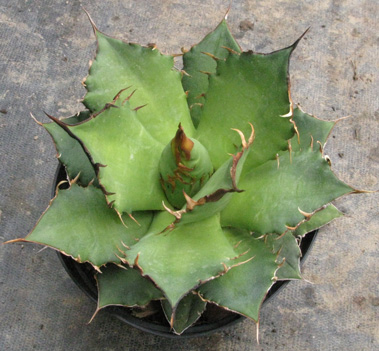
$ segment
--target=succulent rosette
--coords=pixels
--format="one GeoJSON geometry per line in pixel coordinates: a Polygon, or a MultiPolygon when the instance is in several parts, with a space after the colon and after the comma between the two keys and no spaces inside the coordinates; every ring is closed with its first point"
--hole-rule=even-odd
{"type": "Polygon", "coordinates": [[[243,52],[231,34],[224,18],[215,30],[183,54],[183,70],[174,69],[174,55],[163,55],[153,44],[147,47],[115,39],[102,33],[93,25],[98,45],[97,53],[85,82],[87,93],[83,101],[86,109],[73,117],[61,119],[50,116],[52,122],[43,124],[54,140],[60,161],[66,168],[69,188],[64,190],[57,188],[56,195],[30,234],[14,241],[27,241],[49,246],[80,262],[89,262],[97,271],[99,297],[97,311],[110,305],[146,307],[151,300],[159,300],[175,333],[180,334],[196,321],[210,302],[258,322],[261,303],[276,280],[301,279],[299,242],[304,235],[342,215],[330,202],[339,197],[357,191],[338,179],[332,172],[329,158],[322,152],[328,136],[336,122],[322,121],[293,106],[289,90],[289,59],[299,40],[284,49],[267,54],[243,52]]]}

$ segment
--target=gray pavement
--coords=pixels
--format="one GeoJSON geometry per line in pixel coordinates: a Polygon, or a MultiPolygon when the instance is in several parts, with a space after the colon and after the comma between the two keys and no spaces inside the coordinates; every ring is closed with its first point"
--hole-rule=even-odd
{"type": "MultiPolygon", "coordinates": [[[[261,324],[261,345],[256,344],[254,323],[246,321],[211,336],[188,340],[169,340],[146,334],[126,325],[103,311],[88,325],[96,306],[72,282],[60,264],[55,252],[33,245],[0,245],[0,350],[8,351],[29,350],[167,350],[347,350],[379,350],[378,309],[379,302],[378,279],[378,194],[360,194],[337,200],[336,204],[346,215],[321,230],[303,271],[305,278],[313,283],[291,282],[280,295],[262,309],[261,324]]],[[[219,23],[230,1],[168,0],[161,1],[133,0],[84,1],[0,0],[0,166],[0,242],[24,236],[29,232],[49,202],[53,178],[57,164],[54,147],[48,134],[29,117],[30,112],[44,122],[43,110],[57,116],[68,116],[82,109],[79,101],[85,92],[79,81],[87,74],[88,63],[96,49],[91,27],[80,5],[88,10],[100,29],[119,38],[143,44],[154,42],[165,53],[178,53],[181,46],[188,47],[198,41],[219,23]]],[[[351,116],[338,124],[332,133],[326,151],[333,161],[334,170],[344,181],[359,189],[378,190],[379,131],[378,68],[379,3],[375,0],[301,0],[282,0],[250,1],[234,0],[229,17],[231,29],[244,49],[269,52],[291,44],[307,27],[312,26],[294,53],[291,68],[292,98],[308,112],[328,120],[351,116]]]]}

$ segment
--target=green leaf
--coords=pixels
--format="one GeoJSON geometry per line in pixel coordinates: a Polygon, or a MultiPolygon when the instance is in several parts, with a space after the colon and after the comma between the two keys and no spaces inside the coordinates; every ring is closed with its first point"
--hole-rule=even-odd
{"type": "Polygon", "coordinates": [[[128,228],[123,225],[116,212],[108,207],[103,194],[101,190],[92,186],[85,188],[72,184],[69,190],[60,190],[38,222],[33,231],[24,239],[17,239],[23,241],[33,242],[52,247],[67,255],[72,256],[77,262],[90,262],[96,269],[109,262],[120,263],[121,261],[117,256],[126,250],[125,246],[133,245],[147,230],[152,220],[152,213],[142,212],[133,214],[139,225],[126,216],[123,219],[128,228]]]}
{"type": "Polygon", "coordinates": [[[182,83],[185,91],[189,91],[187,99],[191,110],[191,115],[196,128],[199,124],[201,113],[201,106],[204,102],[204,98],[202,94],[207,92],[208,88],[208,76],[202,72],[216,73],[216,60],[204,53],[208,53],[219,59],[225,59],[229,53],[223,46],[238,52],[242,51],[230,32],[226,20],[223,20],[214,31],[210,33],[199,43],[191,47],[191,49],[183,55],[183,66],[184,70],[188,75],[183,74],[182,83]]]}
{"type": "Polygon", "coordinates": [[[168,212],[161,212],[155,217],[148,233],[126,253],[126,259],[129,263],[139,267],[144,275],[148,275],[163,292],[173,308],[180,299],[203,282],[211,279],[223,273],[236,263],[232,259],[238,255],[225,237],[219,223],[219,216],[216,215],[205,220],[178,227],[164,233],[160,232],[169,225],[172,217],[168,212]]]}
{"type": "Polygon", "coordinates": [[[184,193],[190,196],[194,196],[209,179],[214,170],[207,151],[198,141],[187,137],[180,125],[175,136],[163,150],[159,163],[159,170],[161,178],[161,185],[170,204],[176,208],[182,208],[186,202],[184,193]]]}
{"type": "Polygon", "coordinates": [[[220,167],[225,161],[230,153],[234,153],[240,144],[238,136],[230,133],[230,128],[235,128],[240,130],[245,134],[249,132],[249,122],[253,124],[256,134],[256,138],[245,167],[247,172],[253,167],[261,164],[268,160],[273,159],[278,151],[286,149],[288,140],[294,135],[294,129],[290,119],[280,116],[289,114],[290,104],[288,89],[288,62],[295,45],[290,47],[267,55],[245,52],[239,55],[235,54],[230,54],[225,61],[217,61],[217,73],[210,76],[209,85],[196,138],[207,148],[215,168],[220,167]]]}
{"type": "Polygon", "coordinates": [[[266,238],[266,244],[272,247],[273,252],[278,253],[277,263],[278,262],[282,264],[276,273],[277,280],[302,279],[300,269],[300,265],[301,251],[298,243],[295,237],[293,236],[290,230],[283,235],[279,237],[276,235],[268,235],[266,238]]]}
{"type": "Polygon", "coordinates": [[[264,239],[260,239],[251,235],[246,231],[233,228],[228,228],[223,230],[232,245],[237,245],[238,252],[242,253],[248,250],[246,256],[253,257],[253,259],[228,271],[226,274],[204,284],[198,290],[201,296],[206,300],[214,303],[229,310],[239,313],[252,319],[258,322],[260,307],[268,291],[274,282],[275,273],[278,268],[277,255],[272,252],[272,247],[266,244],[264,239]]]}
{"type": "MultiPolygon", "coordinates": [[[[77,140],[69,135],[63,128],[56,123],[53,122],[41,124],[49,133],[53,139],[55,144],[59,161],[65,166],[69,179],[73,179],[80,173],[77,183],[86,186],[94,179],[94,185],[98,184],[93,166],[88,157],[77,140]]],[[[71,125],[84,121],[90,117],[90,113],[87,111],[82,111],[78,115],[71,117],[61,120],[66,124],[71,125]]]]}
{"type": "Polygon", "coordinates": [[[148,279],[141,276],[140,272],[135,269],[129,268],[121,268],[112,264],[102,268],[102,273],[96,275],[98,286],[98,310],[111,305],[115,305],[131,307],[138,306],[146,306],[151,300],[155,300],[163,298],[162,292],[154,286],[154,284],[148,279]]]}
{"type": "Polygon", "coordinates": [[[343,216],[343,213],[339,211],[336,207],[332,205],[328,205],[327,207],[313,214],[308,221],[306,221],[299,226],[293,233],[296,236],[301,237],[312,231],[320,228],[334,219],[343,216]]]}
{"type": "Polygon", "coordinates": [[[100,184],[106,189],[108,203],[114,202],[115,209],[121,213],[126,212],[163,209],[162,202],[165,198],[159,179],[160,179],[158,164],[164,145],[155,140],[140,121],[140,111],[131,110],[128,101],[121,103],[122,97],[120,97],[115,106],[107,108],[103,112],[80,124],[72,126],[66,126],[84,145],[91,156],[93,162],[103,165],[99,167],[98,177],[100,184]]]}
{"type": "Polygon", "coordinates": [[[317,142],[320,142],[322,147],[323,147],[330,133],[336,122],[324,121],[317,118],[308,114],[303,112],[300,108],[295,108],[293,112],[293,116],[292,118],[298,130],[299,134],[299,140],[296,134],[294,137],[291,144],[294,151],[304,150],[309,148],[312,144],[317,145],[317,142]]]}
{"type": "Polygon", "coordinates": [[[213,174],[209,180],[193,198],[186,196],[187,204],[182,210],[174,212],[170,212],[177,218],[173,225],[182,225],[205,219],[217,214],[225,208],[231,199],[233,193],[242,191],[237,187],[243,168],[246,159],[249,153],[251,145],[254,139],[254,131],[252,131],[248,141],[241,135],[243,145],[241,150],[234,155],[228,160],[213,174]]]}
{"type": "Polygon", "coordinates": [[[140,121],[149,131],[154,138],[166,145],[174,134],[179,123],[181,123],[188,136],[192,135],[194,130],[182,85],[180,73],[173,69],[173,57],[162,55],[157,49],[124,42],[110,37],[96,30],[98,45],[97,55],[90,69],[90,73],[85,82],[88,92],[83,102],[91,111],[97,112],[110,102],[119,91],[130,86],[135,91],[131,105],[132,109],[142,105],[146,105],[140,112],[140,121]]]}
{"type": "Polygon", "coordinates": [[[306,217],[298,209],[308,213],[312,213],[333,200],[345,194],[353,192],[353,189],[338,179],[331,170],[329,165],[318,150],[313,151],[309,149],[301,152],[282,152],[279,156],[279,161],[272,160],[254,169],[249,173],[242,176],[238,187],[246,191],[238,194],[234,194],[230,202],[221,215],[221,222],[223,226],[232,226],[246,229],[263,234],[268,233],[284,233],[288,227],[294,227],[306,217]]]}
{"type": "Polygon", "coordinates": [[[172,326],[175,333],[179,335],[181,334],[198,320],[205,309],[206,303],[196,294],[190,293],[181,299],[176,308],[173,317],[173,310],[170,304],[167,300],[162,300],[161,303],[165,314],[168,321],[172,326]]]}

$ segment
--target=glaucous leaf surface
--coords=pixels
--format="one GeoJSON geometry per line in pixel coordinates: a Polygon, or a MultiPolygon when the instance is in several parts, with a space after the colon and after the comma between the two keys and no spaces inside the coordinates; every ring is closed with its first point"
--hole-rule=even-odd
{"type": "Polygon", "coordinates": [[[170,304],[167,300],[162,300],[161,304],[167,319],[170,324],[172,324],[172,327],[175,333],[180,335],[182,333],[191,326],[198,320],[205,309],[206,303],[196,294],[191,292],[181,299],[176,307],[173,316],[173,310],[170,304]]]}
{"type": "Polygon", "coordinates": [[[291,231],[287,231],[284,235],[280,236],[274,235],[267,235],[266,239],[266,243],[272,248],[273,252],[277,252],[278,254],[277,262],[279,262],[280,266],[276,274],[277,279],[279,280],[302,279],[300,269],[300,265],[301,251],[297,239],[293,235],[291,231]]]}
{"type": "Polygon", "coordinates": [[[123,219],[128,228],[123,224],[115,211],[109,208],[101,190],[93,186],[84,188],[72,183],[70,189],[58,191],[58,195],[53,199],[47,210],[42,216],[33,230],[23,241],[36,242],[56,249],[80,262],[89,262],[97,268],[109,262],[122,263],[116,255],[120,255],[120,250],[125,250],[124,245],[132,245],[146,232],[152,220],[152,213],[148,212],[133,213],[140,226],[126,216],[123,219]]]}
{"type": "Polygon", "coordinates": [[[319,119],[304,112],[299,108],[295,108],[293,112],[293,116],[292,118],[295,123],[298,130],[299,136],[295,135],[292,140],[291,146],[294,151],[305,150],[309,148],[312,144],[317,145],[319,141],[323,147],[330,133],[336,122],[332,121],[324,121],[319,119]]]}
{"type": "Polygon", "coordinates": [[[289,117],[280,117],[290,112],[290,103],[288,89],[288,61],[294,47],[290,47],[267,55],[248,52],[240,54],[229,54],[225,61],[221,60],[217,62],[217,72],[209,77],[209,85],[204,104],[203,111],[196,135],[197,139],[207,148],[214,166],[217,169],[224,163],[230,153],[235,153],[236,149],[241,143],[237,134],[230,133],[231,127],[241,130],[244,134],[248,134],[250,127],[248,123],[253,123],[256,135],[255,141],[245,166],[246,171],[275,157],[277,151],[286,149],[288,140],[294,135],[294,129],[289,117]]]}
{"type": "Polygon", "coordinates": [[[243,136],[243,145],[240,151],[233,155],[213,174],[209,180],[193,198],[187,200],[187,205],[181,210],[176,212],[177,218],[174,224],[177,225],[187,224],[193,222],[205,219],[221,212],[228,204],[233,194],[240,191],[238,188],[238,184],[243,168],[245,162],[248,156],[254,137],[254,132],[253,130],[248,140],[243,136]]]}
{"type": "Polygon", "coordinates": [[[313,214],[311,218],[300,225],[293,233],[296,236],[301,237],[312,231],[320,228],[335,219],[339,217],[343,216],[343,213],[338,210],[334,205],[328,205],[327,207],[313,214]]]}
{"type": "Polygon", "coordinates": [[[300,152],[281,152],[278,160],[270,160],[241,177],[239,187],[246,191],[234,195],[226,208],[222,211],[221,218],[222,225],[242,228],[262,234],[271,233],[282,234],[287,230],[287,226],[294,227],[305,217],[299,210],[311,213],[340,196],[354,191],[353,189],[338,179],[331,170],[329,165],[318,150],[308,149],[300,152]]]}
{"type": "Polygon", "coordinates": [[[161,54],[158,49],[151,47],[145,47],[132,43],[128,43],[115,39],[95,30],[98,46],[97,55],[91,66],[89,75],[84,82],[88,92],[83,102],[92,112],[99,112],[107,103],[111,102],[119,91],[128,87],[135,92],[131,101],[131,108],[147,105],[140,112],[140,121],[149,131],[154,138],[165,145],[171,140],[167,136],[171,137],[175,134],[178,124],[181,123],[188,136],[192,136],[194,129],[188,108],[185,94],[182,87],[180,73],[173,68],[173,57],[161,54]]]}
{"type": "MultiPolygon", "coordinates": [[[[51,122],[42,124],[51,136],[55,144],[59,161],[63,164],[70,179],[76,178],[78,174],[80,174],[77,182],[86,187],[93,179],[96,186],[97,182],[96,176],[94,168],[85,152],[78,141],[67,133],[62,127],[55,123],[51,122]]],[[[76,124],[90,117],[89,111],[84,111],[75,116],[63,119],[64,123],[71,125],[76,124]]]]}
{"type": "Polygon", "coordinates": [[[128,101],[122,104],[122,94],[115,107],[110,107],[98,115],[80,124],[67,127],[77,138],[81,140],[88,151],[94,163],[100,164],[98,175],[99,182],[105,189],[107,193],[113,193],[106,196],[109,203],[114,201],[114,206],[120,213],[138,211],[163,209],[162,202],[165,198],[159,179],[160,179],[158,165],[161,153],[165,145],[156,140],[140,121],[140,110],[136,111],[131,109],[128,101]]]}
{"type": "Polygon", "coordinates": [[[205,53],[213,55],[216,59],[225,59],[229,53],[226,47],[237,52],[241,51],[240,47],[233,37],[224,19],[220,24],[199,43],[191,47],[192,48],[183,55],[183,68],[186,73],[182,78],[183,89],[188,92],[187,100],[191,111],[191,116],[196,128],[199,124],[202,111],[201,105],[205,102],[203,94],[207,92],[209,83],[207,74],[202,72],[215,73],[217,65],[215,59],[205,53]]]}
{"type": "Polygon", "coordinates": [[[96,277],[98,286],[98,309],[100,309],[111,305],[115,305],[131,307],[136,306],[145,306],[152,300],[157,300],[163,298],[162,292],[154,286],[154,284],[148,279],[143,277],[138,270],[129,267],[121,268],[111,263],[102,269],[102,273],[98,273],[96,277]]]}
{"type": "Polygon", "coordinates": [[[204,220],[181,226],[162,232],[172,222],[172,216],[167,212],[161,212],[154,219],[148,233],[126,253],[126,259],[129,263],[139,267],[144,275],[148,275],[164,293],[171,306],[175,308],[180,299],[203,282],[211,279],[223,273],[235,264],[235,258],[238,254],[224,234],[219,222],[219,216],[216,215],[204,220]]]}
{"type": "Polygon", "coordinates": [[[253,257],[251,260],[241,265],[236,266],[223,275],[200,286],[198,290],[200,295],[206,300],[248,317],[257,322],[259,318],[260,307],[268,291],[274,282],[275,273],[278,269],[277,254],[272,251],[272,247],[266,244],[264,239],[260,239],[252,235],[247,231],[231,228],[227,228],[223,230],[230,243],[235,246],[239,253],[247,252],[244,257],[253,257]]]}
{"type": "MultiPolygon", "coordinates": [[[[317,119],[292,106],[290,99],[288,69],[290,56],[299,41],[287,48],[267,54],[242,52],[223,20],[215,30],[183,55],[185,74],[175,70],[173,56],[162,55],[154,46],[145,47],[112,38],[94,28],[99,50],[85,82],[87,91],[84,103],[90,111],[62,121],[51,117],[56,122],[44,125],[55,141],[60,160],[65,166],[71,179],[80,174],[77,182],[85,186],[96,176],[100,189],[91,184],[84,188],[73,182],[68,190],[60,190],[31,233],[24,239],[12,240],[36,242],[56,249],[80,262],[90,262],[99,272],[99,309],[109,305],[143,306],[155,299],[163,299],[162,305],[175,332],[179,334],[195,322],[204,309],[205,301],[209,301],[258,321],[260,308],[268,291],[276,279],[300,279],[298,238],[342,215],[330,202],[339,196],[356,191],[335,177],[322,150],[334,123],[317,119]],[[165,145],[172,152],[171,140],[178,128],[183,128],[189,138],[197,139],[208,151],[212,165],[206,170],[207,179],[188,196],[180,197],[179,205],[169,204],[160,183],[159,161],[165,145]],[[249,122],[254,126],[256,138],[248,150],[244,138],[250,131],[249,122]],[[124,271],[121,264],[135,266],[124,271]],[[239,130],[239,136],[229,129],[239,130]],[[199,295],[191,294],[196,288],[199,295]]],[[[175,152],[175,162],[170,172],[161,167],[168,180],[179,175],[177,166],[191,173],[198,163],[183,165],[175,152]]]]}

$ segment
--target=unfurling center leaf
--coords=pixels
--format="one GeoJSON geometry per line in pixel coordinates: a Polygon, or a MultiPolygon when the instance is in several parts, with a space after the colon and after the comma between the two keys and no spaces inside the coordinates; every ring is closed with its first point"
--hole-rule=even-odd
{"type": "Polygon", "coordinates": [[[186,202],[184,193],[191,197],[199,191],[209,179],[213,171],[213,167],[209,155],[207,151],[201,143],[194,139],[187,137],[181,125],[180,124],[175,136],[171,141],[164,149],[159,161],[159,170],[161,178],[161,184],[163,189],[170,204],[176,208],[181,208],[186,202]]]}

